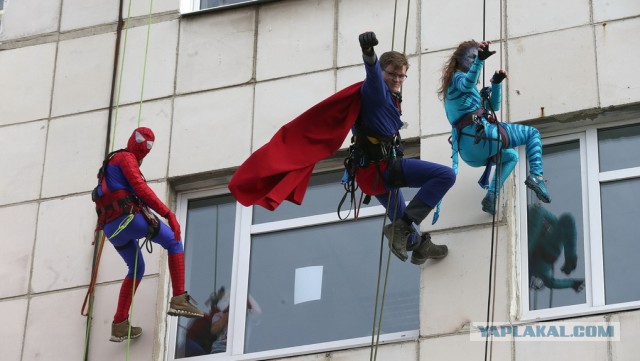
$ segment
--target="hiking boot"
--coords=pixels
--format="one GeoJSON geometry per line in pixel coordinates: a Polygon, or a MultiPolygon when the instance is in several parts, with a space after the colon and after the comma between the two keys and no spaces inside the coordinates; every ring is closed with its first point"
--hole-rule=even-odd
{"type": "Polygon", "coordinates": [[[194,299],[186,292],[185,293],[177,296],[173,296],[170,302],[170,307],[167,313],[173,316],[182,316],[190,318],[196,318],[203,317],[205,314],[189,302],[194,299]]]}
{"type": "Polygon", "coordinates": [[[538,199],[545,203],[551,203],[551,198],[547,192],[545,182],[542,178],[537,176],[529,175],[525,181],[525,185],[530,189],[534,191],[538,199]]]}
{"type": "Polygon", "coordinates": [[[496,211],[495,206],[495,192],[490,191],[489,190],[481,203],[483,211],[492,215],[495,215],[496,211]]]}
{"type": "Polygon", "coordinates": [[[404,262],[408,259],[408,256],[406,247],[406,243],[409,236],[413,230],[411,226],[401,219],[399,219],[383,227],[383,232],[388,240],[390,249],[394,255],[404,262]]]}
{"type": "MultiPolygon", "coordinates": [[[[121,342],[128,339],[129,333],[129,319],[116,324],[112,322],[112,328],[110,341],[115,342],[121,342]]],[[[132,339],[136,338],[140,336],[142,332],[142,328],[138,327],[133,327],[132,325],[130,333],[130,338],[132,339]]]]}
{"type": "Polygon", "coordinates": [[[417,231],[414,230],[413,229],[407,238],[406,247],[407,252],[415,250],[421,244],[421,240],[420,235],[417,231]]]}
{"type": "Polygon", "coordinates": [[[437,245],[432,243],[430,233],[424,233],[421,237],[422,242],[420,244],[417,249],[412,252],[411,263],[418,265],[425,263],[427,259],[441,259],[447,256],[448,252],[448,247],[445,245],[437,245]]]}

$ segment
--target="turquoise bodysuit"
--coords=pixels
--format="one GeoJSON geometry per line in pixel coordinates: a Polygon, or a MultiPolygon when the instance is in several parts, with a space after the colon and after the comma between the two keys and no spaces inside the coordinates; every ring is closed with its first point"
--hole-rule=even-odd
{"type": "MultiPolygon", "coordinates": [[[[458,153],[468,165],[475,167],[487,166],[487,170],[479,183],[482,187],[497,194],[513,170],[518,160],[518,153],[514,148],[520,145],[526,145],[526,151],[529,162],[529,170],[532,175],[542,176],[543,172],[542,161],[542,146],[539,132],[536,128],[519,124],[499,123],[506,131],[508,139],[508,146],[503,148],[499,140],[499,134],[498,125],[489,121],[485,116],[481,96],[478,90],[477,85],[484,62],[476,57],[468,72],[456,71],[447,90],[444,102],[445,110],[449,123],[453,126],[451,135],[453,171],[458,174],[458,153]],[[499,179],[494,178],[490,185],[486,181],[493,157],[497,155],[500,150],[500,175],[499,179]],[[458,121],[466,115],[473,113],[477,115],[476,122],[466,126],[459,131],[456,127],[458,121]],[[477,130],[484,139],[476,139],[477,130]]],[[[500,107],[502,90],[501,84],[491,83],[491,96],[484,106],[493,111],[498,111],[500,107]]]]}

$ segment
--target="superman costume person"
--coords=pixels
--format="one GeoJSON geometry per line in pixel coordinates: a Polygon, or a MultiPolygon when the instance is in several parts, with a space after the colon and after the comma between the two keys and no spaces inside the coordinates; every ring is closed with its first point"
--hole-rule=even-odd
{"type": "MultiPolygon", "coordinates": [[[[202,317],[203,313],[190,303],[190,296],[184,289],[184,255],[183,246],[180,240],[180,226],[175,215],[156,195],[147,184],[139,168],[143,159],[152,149],[155,138],[151,128],[139,127],[132,132],[126,148],[110,153],[105,160],[98,174],[98,184],[92,194],[98,216],[97,230],[102,230],[127,265],[128,272],[121,286],[117,308],[113,321],[110,341],[121,342],[129,337],[129,310],[134,293],[144,274],[145,264],[137,240],[146,237],[159,244],[168,251],[168,262],[173,292],[168,314],[189,317],[202,317]],[[157,217],[150,212],[148,207],[168,220],[169,226],[159,221],[157,217]]],[[[138,337],[142,332],[141,327],[131,327],[130,338],[138,337]]]]}
{"type": "Polygon", "coordinates": [[[364,166],[356,172],[356,181],[365,194],[376,196],[382,205],[389,208],[392,223],[383,229],[387,238],[395,240],[390,245],[392,252],[404,262],[407,258],[407,243],[413,252],[412,263],[423,264],[427,258],[441,258],[447,255],[447,246],[437,246],[430,241],[430,237],[426,232],[421,238],[413,225],[420,224],[454,184],[455,175],[450,167],[415,159],[402,159],[400,153],[396,152],[396,157],[391,159],[391,149],[400,145],[399,130],[402,126],[399,93],[409,64],[403,54],[395,52],[384,53],[379,63],[373,47],[379,43],[373,31],[359,35],[367,77],[364,82],[353,84],[316,105],[280,129],[269,142],[255,152],[241,165],[232,178],[228,188],[242,205],[260,205],[272,211],[285,199],[301,205],[315,163],[330,156],[339,149],[350,130],[354,133],[356,141],[354,145],[362,150],[364,166]],[[421,188],[415,198],[406,206],[399,187],[421,188]]]}

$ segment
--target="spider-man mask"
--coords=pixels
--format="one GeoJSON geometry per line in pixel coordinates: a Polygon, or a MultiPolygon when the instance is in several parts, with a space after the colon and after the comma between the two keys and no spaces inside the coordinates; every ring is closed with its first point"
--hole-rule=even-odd
{"type": "Polygon", "coordinates": [[[134,154],[137,160],[140,161],[149,153],[153,145],[155,138],[154,134],[151,129],[144,127],[140,127],[135,129],[132,134],[128,141],[126,149],[134,154]]]}

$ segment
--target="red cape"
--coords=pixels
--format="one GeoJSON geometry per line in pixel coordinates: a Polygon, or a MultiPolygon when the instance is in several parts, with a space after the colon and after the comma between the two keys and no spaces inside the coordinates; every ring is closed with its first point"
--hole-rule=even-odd
{"type": "Polygon", "coordinates": [[[362,82],[358,82],[338,92],[322,101],[279,129],[269,142],[253,153],[238,169],[233,176],[228,186],[237,201],[246,206],[259,205],[269,210],[275,210],[285,199],[298,205],[302,203],[314,166],[318,162],[332,155],[340,148],[358,117],[361,103],[360,90],[362,82]]]}

